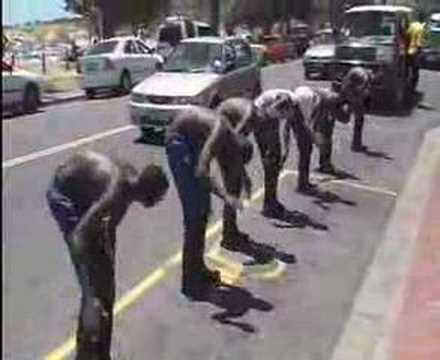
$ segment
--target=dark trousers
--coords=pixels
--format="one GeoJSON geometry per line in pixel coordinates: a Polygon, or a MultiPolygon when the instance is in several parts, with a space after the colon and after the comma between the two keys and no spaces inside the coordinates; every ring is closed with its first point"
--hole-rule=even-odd
{"type": "MultiPolygon", "coordinates": [[[[304,121],[292,121],[293,132],[296,140],[299,154],[298,169],[298,189],[304,189],[310,185],[310,168],[311,156],[313,149],[313,140],[310,135],[310,132],[306,129],[304,121]]],[[[317,131],[323,136],[325,143],[320,145],[319,146],[320,155],[319,160],[320,167],[331,166],[332,164],[331,158],[332,152],[332,139],[334,128],[334,121],[330,119],[326,119],[321,121],[318,125],[317,131]]]]}
{"type": "MultiPolygon", "coordinates": [[[[226,203],[225,202],[223,209],[223,240],[222,242],[226,243],[230,241],[233,242],[236,240],[240,233],[237,224],[237,211],[226,203]]],[[[225,189],[227,193],[239,198],[241,193],[241,182],[237,181],[226,181],[225,184],[225,189]]]]}
{"type": "Polygon", "coordinates": [[[74,243],[70,235],[78,224],[87,209],[81,209],[57,189],[56,185],[52,185],[47,192],[47,199],[53,216],[58,224],[68,248],[69,252],[81,290],[81,302],[77,333],[77,360],[110,360],[111,341],[113,324],[113,308],[115,297],[115,286],[113,250],[110,255],[104,248],[103,234],[115,237],[115,228],[109,235],[108,230],[103,227],[96,235],[86,239],[84,244],[74,243]]]}
{"type": "Polygon", "coordinates": [[[204,261],[205,240],[205,236],[210,210],[210,192],[208,187],[201,179],[196,176],[196,169],[198,162],[201,149],[185,136],[176,134],[167,139],[166,150],[168,162],[172,173],[182,207],[184,228],[183,260],[182,267],[182,290],[188,289],[198,283],[202,273],[206,268],[204,261]]]}
{"type": "Polygon", "coordinates": [[[411,90],[414,91],[416,90],[419,80],[420,64],[421,52],[419,51],[413,55],[408,55],[407,58],[407,68],[411,75],[411,90]]]}
{"type": "Polygon", "coordinates": [[[332,154],[333,135],[335,123],[334,119],[327,119],[320,122],[318,128],[318,132],[320,132],[324,139],[325,143],[320,145],[319,146],[319,165],[321,168],[326,167],[332,167],[332,158],[331,160],[332,154]]]}
{"type": "Polygon", "coordinates": [[[359,148],[363,146],[363,139],[362,139],[364,123],[364,115],[366,111],[366,105],[362,103],[356,103],[352,105],[353,109],[354,117],[354,124],[352,142],[352,148],[359,148]]]}
{"type": "Polygon", "coordinates": [[[264,172],[264,185],[265,189],[263,206],[266,208],[278,203],[278,198],[277,194],[279,177],[282,168],[281,163],[281,148],[279,122],[275,120],[270,121],[261,121],[260,125],[256,126],[254,130],[254,134],[259,150],[264,172]]]}

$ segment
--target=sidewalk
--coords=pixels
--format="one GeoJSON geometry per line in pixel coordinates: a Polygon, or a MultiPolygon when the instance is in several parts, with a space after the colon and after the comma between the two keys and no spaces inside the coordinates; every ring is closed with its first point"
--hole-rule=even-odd
{"type": "MultiPolygon", "coordinates": [[[[397,332],[391,345],[394,358],[398,360],[440,359],[440,223],[439,219],[440,209],[440,191],[434,190],[426,210],[424,220],[417,241],[414,260],[408,276],[404,304],[397,323],[397,332]]],[[[440,184],[440,165],[435,176],[435,184],[440,184]]]]}
{"type": "Polygon", "coordinates": [[[334,351],[332,360],[429,360],[440,359],[440,224],[439,220],[440,206],[440,192],[437,187],[440,182],[440,127],[428,133],[419,153],[418,160],[410,175],[403,194],[399,197],[395,212],[391,220],[384,240],[378,250],[364,282],[355,300],[350,318],[334,351]]]}

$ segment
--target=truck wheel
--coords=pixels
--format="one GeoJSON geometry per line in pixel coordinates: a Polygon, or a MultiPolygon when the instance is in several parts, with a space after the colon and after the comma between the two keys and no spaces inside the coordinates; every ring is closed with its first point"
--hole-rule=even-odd
{"type": "Polygon", "coordinates": [[[23,104],[23,111],[26,113],[32,113],[36,111],[38,107],[40,101],[39,97],[39,93],[37,87],[32,84],[28,84],[26,88],[24,93],[23,104]]]}

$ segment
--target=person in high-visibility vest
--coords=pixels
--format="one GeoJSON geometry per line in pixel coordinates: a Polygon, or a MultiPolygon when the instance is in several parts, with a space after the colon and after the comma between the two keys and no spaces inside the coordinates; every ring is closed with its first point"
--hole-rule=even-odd
{"type": "Polygon", "coordinates": [[[420,21],[413,21],[409,26],[407,30],[408,45],[407,48],[407,62],[408,70],[411,71],[412,81],[412,89],[415,90],[417,86],[419,79],[420,58],[421,54],[421,50],[424,45],[425,41],[425,24],[420,21]]]}

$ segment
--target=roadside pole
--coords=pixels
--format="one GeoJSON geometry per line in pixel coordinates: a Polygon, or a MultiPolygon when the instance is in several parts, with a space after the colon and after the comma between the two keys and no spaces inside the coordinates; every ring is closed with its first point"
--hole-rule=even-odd
{"type": "Polygon", "coordinates": [[[219,29],[220,7],[220,1],[218,0],[211,0],[211,25],[215,33],[217,33],[219,29]]]}

